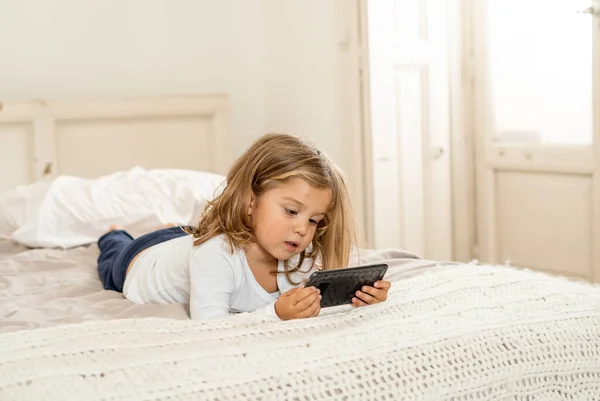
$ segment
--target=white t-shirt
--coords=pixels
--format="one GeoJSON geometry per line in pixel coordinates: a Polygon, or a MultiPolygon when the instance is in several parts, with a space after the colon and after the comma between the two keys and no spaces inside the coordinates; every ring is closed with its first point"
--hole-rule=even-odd
{"type": "MultiPolygon", "coordinates": [[[[271,294],[258,284],[248,264],[244,251],[237,248],[231,253],[224,235],[213,238],[198,246],[193,246],[193,238],[190,234],[149,247],[140,254],[131,267],[124,284],[123,295],[134,303],[143,304],[153,303],[157,304],[190,303],[190,315],[192,319],[208,319],[222,316],[230,313],[249,312],[263,313],[277,317],[273,307],[280,294],[301,285],[315,269],[309,267],[312,261],[307,258],[300,270],[290,275],[295,285],[289,283],[285,274],[278,274],[277,281],[279,292],[271,294]]],[[[284,272],[284,261],[278,261],[278,272],[284,272]]]]}

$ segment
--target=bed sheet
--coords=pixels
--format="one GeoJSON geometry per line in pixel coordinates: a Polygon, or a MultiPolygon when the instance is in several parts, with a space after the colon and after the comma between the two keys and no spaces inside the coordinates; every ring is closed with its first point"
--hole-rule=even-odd
{"type": "MultiPolygon", "coordinates": [[[[31,249],[10,241],[0,240],[0,333],[88,321],[148,317],[163,317],[175,319],[189,319],[187,304],[157,305],[141,305],[135,304],[124,298],[121,293],[104,290],[97,272],[97,259],[99,252],[96,244],[64,250],[43,248],[31,249]]],[[[353,264],[385,261],[391,266],[387,276],[410,275],[437,264],[419,259],[413,254],[397,250],[361,250],[353,255],[354,260],[353,264]]]]}
{"type": "Polygon", "coordinates": [[[53,249],[28,249],[10,241],[0,241],[0,333],[19,330],[53,326],[66,323],[136,317],[167,317],[175,319],[188,319],[186,308],[184,304],[166,305],[136,305],[124,298],[120,293],[104,290],[98,275],[96,263],[99,251],[96,244],[67,250],[53,249]]]}

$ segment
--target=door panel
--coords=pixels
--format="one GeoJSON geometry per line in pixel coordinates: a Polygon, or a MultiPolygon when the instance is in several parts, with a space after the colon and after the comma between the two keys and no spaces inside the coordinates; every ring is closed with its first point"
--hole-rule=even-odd
{"type": "Polygon", "coordinates": [[[527,173],[515,171],[502,171],[497,173],[495,189],[498,219],[498,258],[517,266],[580,277],[591,281],[592,265],[591,254],[592,206],[591,202],[592,186],[591,177],[587,176],[550,174],[546,173],[527,173]]]}
{"type": "Polygon", "coordinates": [[[600,214],[599,125],[600,112],[599,91],[600,58],[598,54],[600,43],[598,16],[579,12],[591,4],[590,0],[543,2],[539,0],[486,0],[473,3],[475,49],[476,209],[475,257],[485,262],[498,263],[510,261],[513,265],[596,281],[600,280],[600,214]],[[555,27],[570,25],[575,28],[557,33],[555,27]],[[560,69],[562,55],[572,64],[560,69]],[[506,20],[501,16],[509,10],[506,20]]]}
{"type": "Polygon", "coordinates": [[[378,248],[404,248],[430,259],[448,259],[452,258],[449,138],[449,114],[447,38],[447,5],[445,0],[378,0],[368,1],[370,88],[372,133],[373,169],[374,246],[378,248]]]}

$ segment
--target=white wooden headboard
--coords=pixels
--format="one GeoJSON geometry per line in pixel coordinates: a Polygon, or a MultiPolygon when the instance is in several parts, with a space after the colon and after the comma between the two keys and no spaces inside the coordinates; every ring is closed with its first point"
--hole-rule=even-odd
{"type": "Polygon", "coordinates": [[[19,103],[0,104],[0,191],[63,174],[91,178],[140,166],[146,168],[171,168],[210,171],[224,174],[233,161],[234,155],[230,126],[230,105],[226,95],[186,95],[182,96],[162,96],[85,100],[35,100],[19,103]]]}

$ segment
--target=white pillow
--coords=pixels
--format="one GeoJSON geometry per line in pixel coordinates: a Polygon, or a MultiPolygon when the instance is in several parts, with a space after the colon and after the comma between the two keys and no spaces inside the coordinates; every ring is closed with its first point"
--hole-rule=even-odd
{"type": "Polygon", "coordinates": [[[0,239],[10,239],[12,234],[23,225],[29,215],[35,212],[49,188],[51,183],[47,181],[42,181],[34,184],[21,186],[13,190],[4,191],[0,193],[0,239]]]}
{"type": "Polygon", "coordinates": [[[111,224],[118,224],[135,236],[151,231],[166,223],[187,224],[195,225],[204,209],[206,202],[212,199],[223,187],[225,177],[217,174],[184,170],[147,170],[137,167],[129,171],[117,173],[92,180],[69,176],[60,176],[53,181],[33,213],[28,213],[25,222],[11,235],[11,239],[31,247],[56,247],[67,248],[96,242],[111,224]]]}

